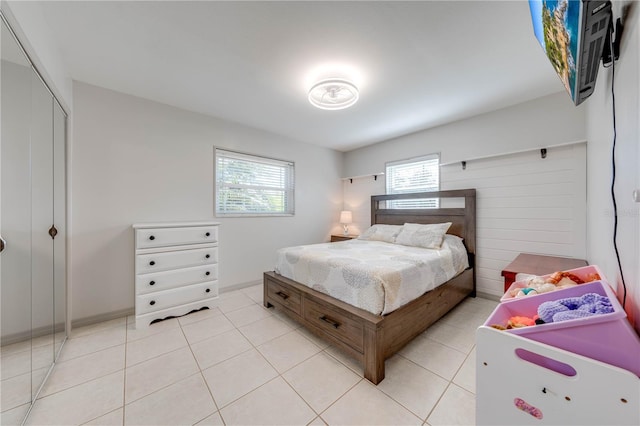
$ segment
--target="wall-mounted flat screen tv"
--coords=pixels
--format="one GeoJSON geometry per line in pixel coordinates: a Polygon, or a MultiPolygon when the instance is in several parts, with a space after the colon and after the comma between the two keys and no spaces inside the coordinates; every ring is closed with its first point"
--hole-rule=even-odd
{"type": "Polygon", "coordinates": [[[611,1],[605,0],[528,0],[532,18],[534,33],[559,77],[576,106],[580,104],[594,91],[597,75],[604,46],[611,19],[611,1]]]}

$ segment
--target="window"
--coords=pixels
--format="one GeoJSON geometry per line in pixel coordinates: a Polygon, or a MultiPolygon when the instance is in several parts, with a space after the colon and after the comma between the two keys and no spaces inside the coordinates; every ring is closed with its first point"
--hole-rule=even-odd
{"type": "Polygon", "coordinates": [[[227,216],[294,215],[294,163],[219,149],[215,149],[215,171],[216,189],[215,200],[217,216],[227,216]]]}
{"type": "MultiPolygon", "coordinates": [[[[418,192],[439,191],[439,154],[433,154],[426,156],[405,160],[390,162],[386,164],[386,194],[398,194],[418,192]]],[[[436,208],[439,206],[439,199],[434,198],[430,199],[422,199],[395,201],[389,201],[386,208],[403,209],[436,208]]]]}

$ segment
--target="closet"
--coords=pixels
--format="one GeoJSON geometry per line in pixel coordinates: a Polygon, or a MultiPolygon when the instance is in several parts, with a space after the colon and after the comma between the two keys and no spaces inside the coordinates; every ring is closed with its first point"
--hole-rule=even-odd
{"type": "Polygon", "coordinates": [[[53,365],[66,337],[66,222],[65,160],[66,114],[29,60],[2,15],[0,81],[0,236],[0,360],[1,424],[20,424],[26,417],[53,365]]]}

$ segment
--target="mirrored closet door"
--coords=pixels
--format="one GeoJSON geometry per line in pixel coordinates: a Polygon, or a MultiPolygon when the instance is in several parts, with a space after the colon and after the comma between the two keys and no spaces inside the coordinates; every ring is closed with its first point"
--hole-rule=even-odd
{"type": "Polygon", "coordinates": [[[2,19],[0,79],[0,236],[0,367],[1,424],[20,424],[24,419],[50,371],[66,337],[66,228],[65,155],[66,115],[24,53],[4,20],[2,19]]]}

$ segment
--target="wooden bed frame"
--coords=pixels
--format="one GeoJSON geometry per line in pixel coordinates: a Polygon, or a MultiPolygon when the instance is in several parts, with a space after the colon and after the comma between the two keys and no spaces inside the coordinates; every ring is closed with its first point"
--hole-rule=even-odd
{"type": "Polygon", "coordinates": [[[364,367],[364,377],[376,385],[385,378],[385,361],[468,296],[475,296],[475,273],[474,262],[476,237],[475,216],[475,189],[422,193],[371,196],[371,224],[435,223],[453,222],[448,233],[462,237],[469,254],[470,267],[446,283],[426,293],[417,299],[384,316],[376,315],[343,302],[273,272],[264,272],[264,307],[275,307],[313,332],[362,362],[364,367]],[[464,198],[464,208],[404,209],[381,209],[381,202],[392,200],[418,199],[416,198],[439,198],[442,204],[448,198],[464,198]]]}

